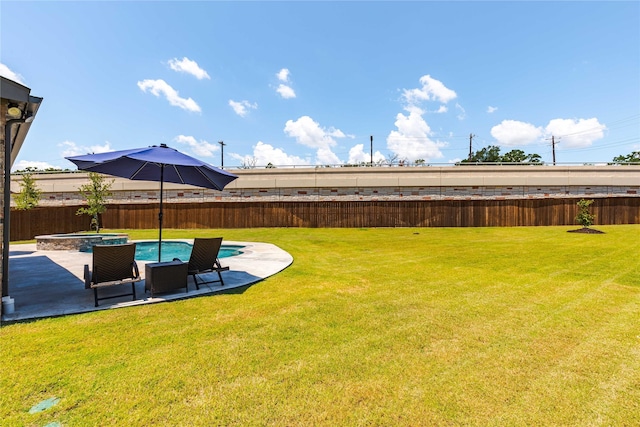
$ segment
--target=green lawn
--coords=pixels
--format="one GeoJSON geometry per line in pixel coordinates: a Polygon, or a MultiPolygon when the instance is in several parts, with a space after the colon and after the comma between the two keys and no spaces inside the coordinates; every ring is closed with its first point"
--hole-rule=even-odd
{"type": "MultiPolygon", "coordinates": [[[[3,326],[0,330],[2,373],[0,380],[0,423],[4,426],[42,426],[55,421],[64,426],[234,425],[251,426],[477,425],[481,426],[564,425],[587,426],[640,425],[640,225],[595,227],[607,234],[589,235],[565,232],[573,227],[366,229],[307,229],[165,230],[163,238],[221,235],[230,240],[272,242],[293,255],[295,263],[279,274],[238,292],[3,326]],[[50,397],[60,398],[58,405],[37,414],[29,414],[30,407],[50,397]]],[[[128,231],[132,239],[155,237],[156,231],[128,231]]]]}

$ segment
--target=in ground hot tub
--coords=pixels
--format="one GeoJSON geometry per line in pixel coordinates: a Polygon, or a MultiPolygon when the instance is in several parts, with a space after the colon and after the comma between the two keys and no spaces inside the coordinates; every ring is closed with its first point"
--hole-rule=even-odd
{"type": "Polygon", "coordinates": [[[117,244],[123,244],[128,242],[128,235],[115,233],[88,233],[86,234],[79,233],[75,234],[57,234],[36,236],[36,250],[75,250],[83,252],[87,252],[91,250],[92,246],[96,245],[117,244]]]}

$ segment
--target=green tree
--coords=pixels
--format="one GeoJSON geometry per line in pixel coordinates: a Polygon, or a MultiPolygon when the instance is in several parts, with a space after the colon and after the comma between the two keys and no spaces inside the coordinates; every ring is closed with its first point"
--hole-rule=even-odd
{"type": "Polygon", "coordinates": [[[527,162],[532,163],[538,163],[536,164],[542,163],[542,158],[539,154],[535,153],[532,153],[528,155],[527,162]]]}
{"type": "Polygon", "coordinates": [[[577,202],[578,208],[578,212],[575,218],[576,222],[581,225],[585,228],[587,228],[593,224],[596,216],[590,213],[589,206],[595,201],[591,200],[586,200],[582,199],[577,202]]]}
{"type": "Polygon", "coordinates": [[[530,154],[526,154],[523,150],[515,149],[501,156],[501,162],[508,163],[541,163],[541,156],[534,153],[530,154]]]}
{"type": "Polygon", "coordinates": [[[492,163],[496,163],[501,161],[500,150],[500,146],[490,145],[479,150],[472,154],[471,158],[460,161],[463,163],[485,163],[489,162],[492,163]]]}
{"type": "Polygon", "coordinates": [[[519,149],[515,149],[501,156],[501,160],[502,162],[513,163],[520,163],[526,161],[528,157],[524,151],[519,149]]]}
{"type": "Polygon", "coordinates": [[[502,155],[500,153],[500,146],[490,145],[479,150],[472,154],[470,159],[463,160],[459,163],[541,163],[541,156],[535,153],[529,154],[525,153],[523,150],[515,149],[502,155]]]}
{"type": "Polygon", "coordinates": [[[618,156],[613,159],[613,163],[640,163],[640,151],[633,151],[633,152],[627,155],[622,155],[618,156]]]}
{"type": "Polygon", "coordinates": [[[90,182],[79,187],[79,192],[85,199],[87,203],[87,206],[79,208],[76,213],[76,215],[87,214],[92,217],[90,227],[98,233],[100,230],[99,215],[106,211],[106,199],[112,194],[110,190],[114,180],[110,182],[105,182],[104,176],[98,173],[90,172],[88,175],[90,182]]]}
{"type": "Polygon", "coordinates": [[[42,191],[37,188],[35,180],[32,173],[27,172],[22,174],[22,180],[19,184],[21,189],[18,193],[14,194],[14,200],[18,210],[28,210],[38,206],[42,191]]]}

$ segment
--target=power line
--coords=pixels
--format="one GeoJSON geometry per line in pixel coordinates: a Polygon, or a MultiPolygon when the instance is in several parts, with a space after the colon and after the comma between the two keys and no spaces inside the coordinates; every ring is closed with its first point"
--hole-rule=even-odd
{"type": "Polygon", "coordinates": [[[630,139],[622,140],[618,141],[604,145],[596,146],[582,147],[571,149],[574,151],[593,151],[609,149],[609,148],[625,146],[636,142],[640,143],[640,138],[628,138],[630,139]]]}
{"type": "Polygon", "coordinates": [[[571,133],[565,134],[560,135],[559,137],[563,137],[577,135],[586,134],[599,131],[616,129],[633,125],[633,122],[640,119],[640,114],[634,115],[621,119],[611,122],[607,125],[603,125],[599,127],[595,127],[571,133]]]}

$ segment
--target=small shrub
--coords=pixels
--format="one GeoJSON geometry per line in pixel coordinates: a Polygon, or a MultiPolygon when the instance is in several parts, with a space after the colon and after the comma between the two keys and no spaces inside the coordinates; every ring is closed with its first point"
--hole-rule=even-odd
{"type": "Polygon", "coordinates": [[[594,224],[594,219],[595,221],[596,216],[590,213],[589,209],[590,205],[595,201],[591,200],[586,200],[582,199],[577,202],[578,208],[578,213],[575,218],[576,222],[586,228],[594,224]]]}
{"type": "Polygon", "coordinates": [[[79,208],[76,213],[76,215],[86,214],[91,215],[92,219],[89,227],[99,233],[100,229],[99,214],[106,212],[106,202],[108,197],[112,195],[110,188],[114,181],[106,182],[103,176],[97,173],[89,172],[89,178],[90,182],[79,187],[79,192],[85,199],[87,203],[87,206],[79,208]]]}
{"type": "Polygon", "coordinates": [[[42,191],[37,186],[33,174],[29,172],[25,172],[22,176],[22,182],[19,183],[21,190],[13,196],[17,209],[22,210],[28,210],[38,206],[42,191]]]}

